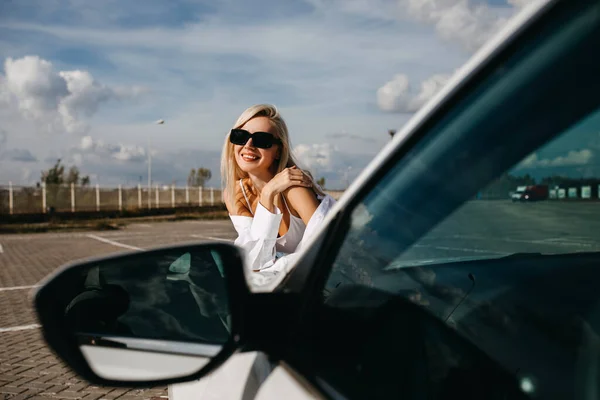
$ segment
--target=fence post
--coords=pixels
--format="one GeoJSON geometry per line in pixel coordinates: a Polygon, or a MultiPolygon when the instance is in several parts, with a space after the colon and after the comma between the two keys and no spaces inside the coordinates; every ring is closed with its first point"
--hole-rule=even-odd
{"type": "Polygon", "coordinates": [[[201,186],[199,186],[199,206],[201,207],[203,204],[203,187],[201,186]]]}
{"type": "Polygon", "coordinates": [[[12,216],[13,212],[13,208],[14,204],[13,197],[13,190],[12,183],[13,182],[9,181],[9,212],[12,216]]]}
{"type": "Polygon", "coordinates": [[[157,183],[155,193],[156,199],[155,204],[156,202],[156,208],[160,208],[159,197],[159,186],[157,183]]]}
{"type": "Polygon", "coordinates": [[[100,195],[99,184],[96,184],[96,211],[100,211],[100,195]]]}
{"type": "Polygon", "coordinates": [[[171,202],[172,208],[175,208],[175,185],[172,185],[171,188],[171,202]]]}
{"type": "Polygon", "coordinates": [[[75,212],[75,184],[73,183],[71,183],[71,212],[75,212]]]}
{"type": "Polygon", "coordinates": [[[141,209],[142,207],[142,195],[141,186],[142,185],[138,184],[138,208],[141,209]]]}
{"type": "Polygon", "coordinates": [[[47,211],[46,191],[46,183],[44,182],[42,182],[42,203],[43,213],[46,213],[47,211]]]}
{"type": "Polygon", "coordinates": [[[210,191],[210,198],[211,204],[213,207],[215,203],[214,192],[214,188],[211,188],[210,191]]]}
{"type": "Polygon", "coordinates": [[[189,204],[190,200],[189,202],[189,187],[190,186],[186,185],[185,190],[186,201],[186,205],[189,204]]]}
{"type": "Polygon", "coordinates": [[[123,185],[119,184],[118,188],[118,192],[119,200],[118,198],[119,206],[119,211],[122,211],[122,186],[123,185]]]}

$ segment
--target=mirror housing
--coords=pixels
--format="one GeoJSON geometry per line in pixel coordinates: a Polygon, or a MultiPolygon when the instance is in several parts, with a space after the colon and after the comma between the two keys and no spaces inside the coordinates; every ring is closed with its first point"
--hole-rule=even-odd
{"type": "Polygon", "coordinates": [[[165,247],[142,252],[134,252],[86,260],[65,265],[45,279],[34,294],[34,303],[45,340],[58,356],[81,376],[92,383],[111,386],[144,387],[169,384],[198,379],[214,370],[232,355],[240,345],[244,307],[250,292],[245,279],[242,254],[237,247],[223,242],[165,247]]]}

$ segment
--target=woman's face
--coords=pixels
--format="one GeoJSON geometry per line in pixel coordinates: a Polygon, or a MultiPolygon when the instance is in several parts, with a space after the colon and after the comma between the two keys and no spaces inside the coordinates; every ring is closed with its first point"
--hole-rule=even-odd
{"type": "MultiPolygon", "coordinates": [[[[241,170],[249,174],[256,175],[261,175],[267,172],[275,173],[272,169],[280,155],[280,144],[274,144],[271,148],[265,149],[254,147],[252,138],[246,142],[244,146],[238,145],[234,145],[235,158],[237,163],[241,170]]],[[[276,131],[267,117],[254,117],[240,128],[252,133],[259,132],[265,132],[273,134],[277,139],[276,131]]]]}

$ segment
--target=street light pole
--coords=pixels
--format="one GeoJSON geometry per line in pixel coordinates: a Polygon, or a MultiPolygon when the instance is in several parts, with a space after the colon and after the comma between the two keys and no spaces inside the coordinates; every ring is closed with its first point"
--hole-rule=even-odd
{"type": "MultiPolygon", "coordinates": [[[[151,178],[152,169],[151,167],[152,161],[150,145],[150,140],[148,137],[147,149],[148,147],[148,208],[151,209],[151,201],[152,177],[151,178]]],[[[164,125],[165,121],[161,119],[157,121],[156,120],[155,124],[160,125],[164,125]]]]}
{"type": "Polygon", "coordinates": [[[151,175],[151,155],[150,142],[148,138],[147,150],[148,148],[148,208],[151,209],[151,182],[152,184],[151,175]]]}

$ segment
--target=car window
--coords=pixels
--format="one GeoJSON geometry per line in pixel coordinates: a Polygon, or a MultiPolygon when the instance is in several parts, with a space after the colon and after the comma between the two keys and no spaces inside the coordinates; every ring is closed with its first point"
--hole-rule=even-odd
{"type": "MultiPolygon", "coordinates": [[[[583,66],[581,76],[563,77],[561,84],[551,79],[553,70],[585,57],[584,47],[598,41],[597,27],[576,33],[580,20],[591,17],[590,9],[564,13],[560,25],[545,24],[540,35],[533,35],[466,94],[404,155],[398,159],[350,213],[348,228],[327,279],[317,317],[322,323],[314,333],[321,353],[313,358],[317,379],[345,394],[356,394],[361,388],[379,386],[373,397],[442,398],[449,395],[470,398],[492,398],[496,396],[532,396],[542,398],[580,398],[597,392],[599,374],[600,296],[591,284],[600,278],[600,218],[600,103],[590,92],[575,100],[587,84],[598,88],[600,81],[583,66]],[[553,90],[553,101],[546,98],[545,90],[553,90]]],[[[600,66],[598,56],[585,62],[600,66]]]]}
{"type": "MultiPolygon", "coordinates": [[[[353,252],[361,255],[360,259],[377,253],[377,258],[361,264],[356,277],[351,270],[342,275],[353,282],[362,280],[380,287],[376,277],[383,271],[445,262],[499,258],[522,253],[557,254],[600,251],[600,221],[597,217],[600,202],[600,109],[561,134],[554,140],[531,153],[480,190],[460,207],[402,252],[397,251],[399,239],[403,237],[402,221],[393,221],[399,225],[397,229],[371,222],[373,215],[389,214],[393,218],[393,210],[377,208],[376,197],[395,195],[378,186],[373,195],[353,211],[351,229],[344,246],[350,246],[350,240],[361,240],[361,247],[353,247],[353,252]],[[372,271],[366,266],[374,266],[372,271]]],[[[441,196],[445,193],[431,192],[431,196],[441,196]]],[[[341,261],[342,254],[350,254],[342,251],[337,261],[341,261]]],[[[337,284],[332,276],[329,284],[337,284]]]]}

